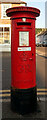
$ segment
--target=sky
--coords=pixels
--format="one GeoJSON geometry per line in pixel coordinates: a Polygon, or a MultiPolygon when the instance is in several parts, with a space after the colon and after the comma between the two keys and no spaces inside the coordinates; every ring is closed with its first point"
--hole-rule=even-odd
{"type": "Polygon", "coordinates": [[[27,2],[27,6],[31,7],[35,7],[39,9],[40,11],[40,16],[36,18],[36,28],[45,28],[45,3],[47,0],[22,0],[26,2],[27,2]]]}

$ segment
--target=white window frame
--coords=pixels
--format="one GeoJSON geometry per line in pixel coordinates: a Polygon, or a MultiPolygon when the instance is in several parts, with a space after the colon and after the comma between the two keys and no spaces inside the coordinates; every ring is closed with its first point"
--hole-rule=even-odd
{"type": "MultiPolygon", "coordinates": [[[[1,4],[1,19],[10,19],[10,17],[8,17],[4,18],[3,15],[3,6],[5,5],[9,5],[7,4],[1,4]]],[[[10,7],[8,8],[11,8],[11,3],[10,5],[9,3],[10,7]]]]}
{"type": "MultiPolygon", "coordinates": [[[[11,45],[11,25],[9,24],[10,25],[6,24],[0,24],[0,27],[9,27],[10,37],[10,43],[7,43],[11,45]]],[[[4,34],[4,33],[3,32],[3,34],[4,34]]],[[[4,38],[3,39],[4,41],[4,38]]]]}

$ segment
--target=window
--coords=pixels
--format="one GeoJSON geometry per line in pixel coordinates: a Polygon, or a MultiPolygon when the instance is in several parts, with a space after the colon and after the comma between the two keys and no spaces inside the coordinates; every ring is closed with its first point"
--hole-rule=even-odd
{"type": "Polygon", "coordinates": [[[0,27],[0,44],[8,43],[9,45],[10,41],[10,27],[0,27]]]}
{"type": "Polygon", "coordinates": [[[47,40],[47,34],[45,35],[44,36],[44,40],[47,40]]]}
{"type": "Polygon", "coordinates": [[[0,27],[0,43],[3,43],[3,27],[0,27]]]}
{"type": "Polygon", "coordinates": [[[29,46],[29,32],[23,31],[25,32],[19,32],[19,46],[29,46]]]}
{"type": "Polygon", "coordinates": [[[4,19],[9,19],[9,17],[7,17],[6,13],[6,9],[10,8],[11,6],[11,4],[1,4],[1,10],[2,8],[1,13],[1,18],[4,19]]]}

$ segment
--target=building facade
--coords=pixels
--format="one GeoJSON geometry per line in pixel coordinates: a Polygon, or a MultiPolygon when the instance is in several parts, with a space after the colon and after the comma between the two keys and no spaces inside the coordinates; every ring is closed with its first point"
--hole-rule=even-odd
{"type": "Polygon", "coordinates": [[[7,1],[9,2],[5,2],[8,0],[2,0],[2,3],[0,0],[0,45],[4,45],[2,46],[7,45],[11,45],[11,23],[10,18],[6,16],[6,9],[13,7],[20,6],[24,6],[28,5],[24,2],[20,0],[11,0],[11,3],[10,0],[7,1]]]}

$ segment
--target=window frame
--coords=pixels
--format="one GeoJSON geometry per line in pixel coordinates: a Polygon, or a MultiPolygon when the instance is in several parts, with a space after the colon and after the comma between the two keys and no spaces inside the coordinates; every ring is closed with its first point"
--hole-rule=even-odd
{"type": "MultiPolygon", "coordinates": [[[[3,27],[3,42],[4,40],[4,29],[5,27],[9,27],[9,35],[10,35],[9,39],[9,43],[7,43],[9,45],[10,44],[11,46],[11,25],[9,24],[10,25],[4,24],[2,25],[0,25],[0,27],[3,27]]],[[[4,44],[5,46],[6,43],[3,43],[2,46],[4,44]]],[[[1,45],[1,44],[0,44],[0,45],[1,45]]]]}
{"type": "Polygon", "coordinates": [[[10,5],[9,9],[10,7],[11,9],[11,4],[3,4],[2,2],[1,7],[1,19],[5,19],[9,19],[11,18],[6,16],[5,18],[4,18],[3,13],[3,6],[6,5],[10,5]]]}

